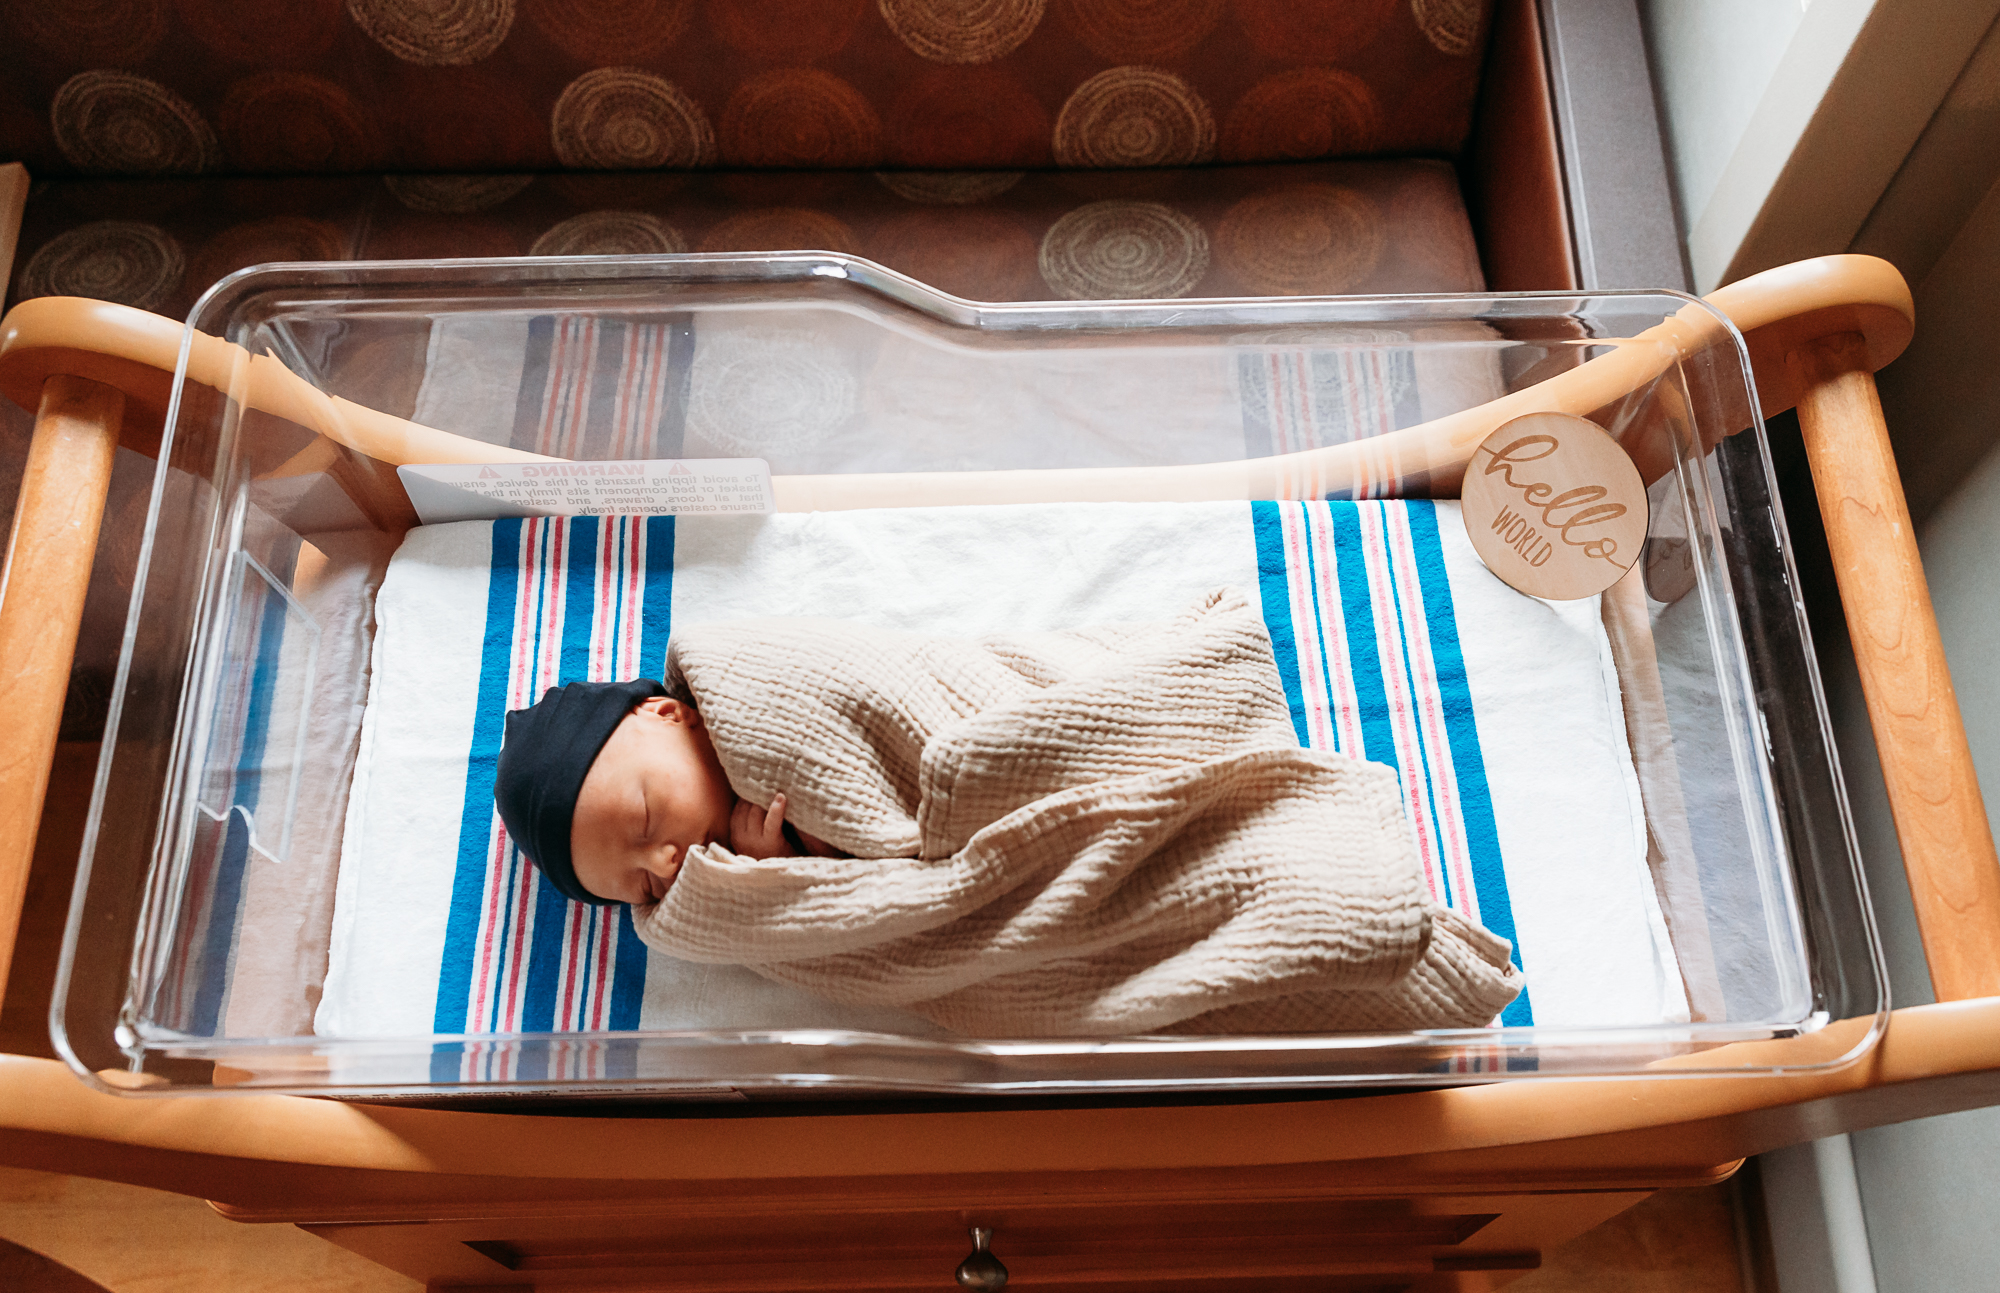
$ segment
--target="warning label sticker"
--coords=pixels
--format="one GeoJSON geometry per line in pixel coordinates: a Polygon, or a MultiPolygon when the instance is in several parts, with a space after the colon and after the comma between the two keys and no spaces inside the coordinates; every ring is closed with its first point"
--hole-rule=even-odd
{"type": "Polygon", "coordinates": [[[734,514],[772,512],[775,507],[768,463],[758,458],[480,464],[416,464],[399,467],[397,472],[423,524],[517,516],[580,516],[622,514],[734,514]]]}

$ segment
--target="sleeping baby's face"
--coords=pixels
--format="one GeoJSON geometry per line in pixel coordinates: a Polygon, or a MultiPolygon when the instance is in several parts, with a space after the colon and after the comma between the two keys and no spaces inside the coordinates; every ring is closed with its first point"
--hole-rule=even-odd
{"type": "Polygon", "coordinates": [[[593,763],[579,791],[572,820],[571,855],[578,881],[600,898],[637,904],[658,902],[674,879],[687,851],[697,845],[727,840],[736,800],[697,710],[679,701],[658,696],[645,701],[619,724],[593,763]]]}

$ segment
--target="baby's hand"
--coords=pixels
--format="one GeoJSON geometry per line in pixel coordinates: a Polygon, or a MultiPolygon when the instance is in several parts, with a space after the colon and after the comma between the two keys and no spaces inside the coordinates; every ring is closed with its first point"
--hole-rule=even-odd
{"type": "Polygon", "coordinates": [[[731,814],[728,844],[731,850],[743,856],[755,859],[789,856],[791,851],[783,833],[784,815],[786,803],[784,794],[776,794],[768,810],[758,807],[747,800],[739,800],[731,814]]]}

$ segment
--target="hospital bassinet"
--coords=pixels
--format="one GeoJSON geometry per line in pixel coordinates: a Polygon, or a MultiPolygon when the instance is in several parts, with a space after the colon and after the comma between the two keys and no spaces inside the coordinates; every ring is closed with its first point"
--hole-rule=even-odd
{"type": "Polygon", "coordinates": [[[1758,356],[1824,333],[1856,332],[1856,367],[1879,367],[1908,337],[1900,287],[1853,258],[1730,290],[1753,351],[1722,308],[1663,293],[978,306],[845,256],[802,255],[270,266],[225,279],[196,308],[167,382],[171,325],[96,302],[38,301],[17,308],[0,369],[8,394],[33,405],[45,375],[71,372],[123,387],[128,427],[164,412],[166,430],[52,1020],[73,1067],[123,1090],[214,1088],[350,1095],[617,1094],[726,1099],[806,1092],[1127,1092],[1497,1081],[1551,1076],[1832,1073],[1868,1055],[1888,1021],[1888,1002],[1762,432],[1759,410],[1790,406],[1805,379],[1758,356]],[[380,560],[416,519],[392,469],[403,463],[703,457],[756,452],[770,460],[779,511],[1050,502],[1452,498],[1469,448],[1509,417],[1544,408],[1591,415],[1621,440],[1652,487],[1646,558],[1600,610],[1622,688],[1625,737],[1644,807],[1644,857],[1687,1010],[1642,1023],[1284,1037],[960,1038],[831,1027],[582,1026],[319,1035],[256,1025],[318,995],[309,949],[324,945],[380,560]],[[250,892],[286,894],[261,928],[250,892]]]}

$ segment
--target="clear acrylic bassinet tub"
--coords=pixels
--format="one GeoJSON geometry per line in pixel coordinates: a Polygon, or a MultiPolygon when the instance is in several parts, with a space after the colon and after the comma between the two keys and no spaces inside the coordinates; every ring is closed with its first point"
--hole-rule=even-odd
{"type": "Polygon", "coordinates": [[[952,299],[860,259],[811,253],[264,266],[231,276],[196,304],[187,327],[276,362],[338,401],[283,420],[185,378],[177,377],[52,1013],[55,1039],[76,1068],[124,1090],[224,1089],[429,1098],[510,1093],[733,1099],[822,1095],[1159,1093],[1513,1080],[1580,1075],[1745,1073],[1846,1064],[1871,1045],[1887,1009],[1881,971],[1742,339],[1720,315],[1678,293],[1613,293],[983,305],[952,299]],[[1351,443],[1355,471],[1284,496],[1376,499],[1455,493],[1455,482],[1368,457],[1381,437],[1522,391],[1598,356],[1644,351],[1657,372],[1596,412],[1611,434],[1657,446],[1643,592],[1609,631],[1624,697],[1655,696],[1661,720],[1621,719],[1644,796],[1637,851],[1673,997],[1653,1018],[1607,1024],[1504,1016],[1491,1027],[1371,1034],[994,1039],[787,1018],[717,1027],[632,1006],[481,1030],[371,1027],[349,1010],[337,1037],[315,1033],[333,920],[381,565],[414,520],[388,467],[299,425],[369,408],[479,441],[565,460],[765,457],[784,495],[788,478],[980,472],[1013,488],[1036,471],[1085,468],[1137,472],[1113,497],[1148,498],[1145,469],[1236,463],[1351,443]],[[1677,356],[1644,332],[1692,310],[1707,341],[1677,356]],[[1859,1044],[1743,1045],[1811,1035],[1837,1019],[1873,1019],[1859,1044]]]}

